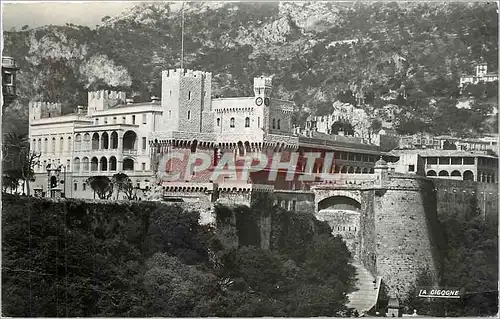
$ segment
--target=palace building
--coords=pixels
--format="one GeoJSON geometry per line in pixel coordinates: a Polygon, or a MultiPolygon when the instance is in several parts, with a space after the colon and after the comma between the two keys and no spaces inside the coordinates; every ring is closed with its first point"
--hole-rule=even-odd
{"type": "Polygon", "coordinates": [[[324,172],[341,174],[371,174],[378,159],[382,156],[390,162],[397,158],[381,150],[377,145],[362,142],[354,137],[324,134],[306,129],[301,131],[295,130],[292,124],[293,102],[272,98],[272,80],[268,77],[254,78],[254,95],[247,97],[225,98],[213,98],[211,90],[212,73],[180,69],[163,71],[161,100],[153,96],[150,102],[137,103],[127,100],[124,92],[102,91],[88,92],[88,107],[78,106],[75,114],[62,115],[60,103],[30,102],[30,134],[31,148],[42,153],[39,165],[35,166],[36,180],[31,186],[49,196],[49,188],[58,187],[67,197],[94,198],[94,193],[86,182],[89,176],[104,175],[110,177],[119,172],[127,173],[138,193],[138,197],[145,196],[144,191],[160,185],[165,189],[165,197],[183,197],[192,190],[202,190],[206,193],[238,190],[304,190],[309,188],[309,184],[298,179],[306,168],[304,153],[309,152],[334,153],[333,165],[323,169],[322,159],[318,159],[312,167],[308,169],[309,173],[324,172]],[[285,179],[286,171],[280,170],[275,181],[268,181],[269,170],[252,173],[245,181],[238,177],[236,182],[231,176],[220,176],[220,180],[211,180],[213,170],[223,154],[233,153],[238,172],[242,171],[245,155],[266,154],[270,159],[278,152],[282,162],[288,161],[293,153],[298,153],[297,174],[292,182],[285,179]],[[188,160],[169,160],[169,167],[159,167],[160,160],[175,151],[186,154],[205,153],[211,157],[211,167],[202,172],[197,172],[190,176],[182,176],[176,181],[162,181],[158,176],[157,171],[185,171],[188,160]]]}

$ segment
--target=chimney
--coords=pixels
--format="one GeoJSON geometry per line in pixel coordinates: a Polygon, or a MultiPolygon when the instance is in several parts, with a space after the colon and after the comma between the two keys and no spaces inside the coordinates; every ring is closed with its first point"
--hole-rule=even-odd
{"type": "Polygon", "coordinates": [[[153,95],[151,98],[151,102],[154,103],[158,103],[160,100],[158,97],[153,95]]]}
{"type": "Polygon", "coordinates": [[[134,100],[132,99],[126,99],[126,104],[129,105],[134,103],[134,100]]]}

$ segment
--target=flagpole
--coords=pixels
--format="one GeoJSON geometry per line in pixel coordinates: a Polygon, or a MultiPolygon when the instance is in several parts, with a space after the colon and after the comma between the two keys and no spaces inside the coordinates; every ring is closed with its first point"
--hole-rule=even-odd
{"type": "Polygon", "coordinates": [[[183,65],[184,47],[184,0],[182,3],[182,15],[181,32],[181,53],[180,68],[183,69],[183,65]]]}

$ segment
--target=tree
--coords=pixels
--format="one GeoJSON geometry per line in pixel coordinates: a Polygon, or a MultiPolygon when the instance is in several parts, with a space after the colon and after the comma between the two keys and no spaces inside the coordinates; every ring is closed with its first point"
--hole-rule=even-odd
{"type": "Polygon", "coordinates": [[[111,197],[113,190],[113,185],[111,181],[108,177],[104,176],[92,176],[87,179],[87,182],[94,191],[98,196],[101,199],[108,199],[111,197]]]}
{"type": "Polygon", "coordinates": [[[131,179],[128,179],[126,183],[124,185],[123,190],[128,200],[132,200],[134,198],[135,192],[135,187],[134,187],[131,179]]]}
{"type": "Polygon", "coordinates": [[[113,175],[112,180],[113,183],[116,188],[117,194],[116,193],[116,198],[118,201],[120,191],[125,191],[130,180],[127,174],[123,173],[117,173],[113,175]]]}
{"type": "Polygon", "coordinates": [[[30,193],[29,182],[35,180],[35,176],[34,169],[35,165],[39,164],[39,159],[42,153],[38,152],[30,151],[28,136],[23,133],[12,132],[5,135],[3,148],[4,154],[4,169],[5,175],[9,176],[9,180],[12,186],[15,180],[22,180],[28,196],[30,193]]]}
{"type": "Polygon", "coordinates": [[[371,123],[371,125],[370,127],[373,132],[378,132],[382,127],[382,122],[378,119],[373,119],[371,123]]]}

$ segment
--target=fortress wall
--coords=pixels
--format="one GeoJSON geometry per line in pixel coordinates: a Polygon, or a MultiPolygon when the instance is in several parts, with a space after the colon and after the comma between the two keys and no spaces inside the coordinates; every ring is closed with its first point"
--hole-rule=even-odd
{"type": "Polygon", "coordinates": [[[471,207],[471,205],[475,199],[478,206],[486,219],[497,222],[498,216],[498,192],[499,194],[498,184],[486,183],[481,183],[470,181],[465,181],[441,179],[432,179],[437,193],[438,215],[439,217],[447,212],[454,212],[458,215],[465,214],[471,207]]]}
{"type": "Polygon", "coordinates": [[[243,205],[250,206],[251,204],[251,193],[247,192],[219,192],[218,195],[218,200],[217,200],[220,204],[227,205],[243,205]]]}
{"type": "Polygon", "coordinates": [[[382,277],[388,288],[390,296],[404,298],[411,292],[420,271],[428,267],[432,274],[437,275],[436,261],[435,259],[432,229],[432,219],[436,218],[432,211],[432,203],[426,202],[425,193],[431,184],[420,178],[391,178],[383,189],[375,190],[375,224],[376,232],[377,274],[382,277]]]}
{"type": "MultiPolygon", "coordinates": [[[[209,182],[212,174],[211,170],[203,170],[195,173],[195,175],[185,176],[186,170],[191,153],[192,155],[190,148],[176,147],[172,149],[172,152],[183,154],[184,158],[172,158],[167,164],[171,163],[171,165],[167,165],[169,170],[169,174],[175,175],[175,174],[179,173],[179,181],[205,182],[209,182]]],[[[195,152],[199,154],[203,153],[206,154],[210,157],[212,162],[214,158],[214,151],[210,149],[198,147],[195,152]]],[[[166,167],[158,167],[157,170],[164,172],[166,171],[166,167]]],[[[168,158],[168,154],[163,155],[168,158]]],[[[160,166],[163,162],[160,160],[160,166]]]]}
{"type": "Polygon", "coordinates": [[[374,208],[374,203],[373,199],[375,194],[373,190],[361,192],[361,211],[362,213],[360,217],[360,242],[359,247],[360,257],[359,255],[360,261],[373,275],[377,274],[376,260],[376,236],[374,208]]]}
{"type": "Polygon", "coordinates": [[[332,229],[332,234],[336,236],[341,236],[345,242],[354,260],[359,261],[360,249],[359,240],[360,242],[360,225],[361,213],[350,210],[334,209],[320,210],[316,215],[317,219],[321,221],[326,221],[332,229]]]}

